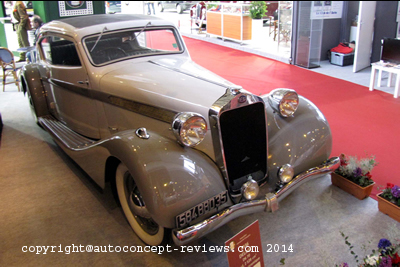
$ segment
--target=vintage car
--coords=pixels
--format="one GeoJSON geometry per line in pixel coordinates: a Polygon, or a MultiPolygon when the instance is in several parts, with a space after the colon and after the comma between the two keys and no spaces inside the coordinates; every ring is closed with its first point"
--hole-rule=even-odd
{"type": "Polygon", "coordinates": [[[279,202],[300,185],[311,179],[324,176],[338,168],[338,157],[329,158],[332,145],[331,131],[327,120],[314,104],[290,89],[276,89],[265,95],[257,96],[194,63],[177,28],[171,22],[143,15],[110,14],[68,18],[52,21],[42,26],[37,47],[38,61],[25,65],[21,75],[22,87],[27,96],[35,119],[54,139],[57,144],[102,188],[109,186],[114,188],[128,222],[139,237],[148,245],[158,245],[173,240],[175,244],[182,245],[202,237],[239,216],[261,211],[276,211],[279,202]]]}

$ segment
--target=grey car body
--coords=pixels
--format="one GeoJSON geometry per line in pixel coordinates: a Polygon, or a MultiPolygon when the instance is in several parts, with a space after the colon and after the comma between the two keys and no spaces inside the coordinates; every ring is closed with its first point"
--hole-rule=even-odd
{"type": "Polygon", "coordinates": [[[158,8],[160,12],[163,12],[165,10],[176,10],[179,14],[183,13],[183,11],[189,10],[191,6],[197,3],[197,1],[159,1],[158,4],[158,8]]]}
{"type": "Polygon", "coordinates": [[[239,216],[260,211],[276,211],[279,202],[298,186],[311,179],[324,176],[337,168],[340,160],[336,157],[329,159],[332,145],[331,133],[327,120],[314,104],[289,89],[277,89],[264,96],[257,96],[201,67],[193,62],[179,32],[172,23],[151,16],[117,14],[69,18],[51,22],[42,26],[37,46],[38,60],[25,66],[22,71],[21,80],[35,118],[44,129],[49,132],[60,147],[89,174],[102,189],[109,183],[115,188],[123,210],[132,228],[145,243],[158,246],[172,238],[176,245],[186,244],[205,235],[239,216]]]}

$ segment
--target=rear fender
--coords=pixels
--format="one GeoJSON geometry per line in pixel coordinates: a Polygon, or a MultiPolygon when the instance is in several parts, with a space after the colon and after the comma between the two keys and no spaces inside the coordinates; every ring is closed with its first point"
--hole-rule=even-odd
{"type": "Polygon", "coordinates": [[[22,68],[21,75],[21,80],[22,86],[24,93],[28,93],[28,97],[30,102],[31,107],[35,113],[36,117],[44,116],[49,114],[47,103],[45,95],[45,91],[41,82],[40,77],[41,77],[38,69],[35,64],[27,64],[22,68]]]}
{"type": "MultiPolygon", "coordinates": [[[[175,216],[220,193],[226,190],[220,171],[213,161],[203,153],[191,148],[181,146],[174,140],[169,139],[155,133],[149,132],[150,139],[142,139],[138,137],[131,131],[126,131],[118,134],[118,138],[114,138],[108,142],[103,144],[109,151],[111,156],[115,157],[125,164],[128,168],[134,179],[141,193],[146,206],[152,217],[159,225],[168,228],[175,228],[175,216]]],[[[220,210],[232,204],[229,198],[227,203],[219,208],[220,210]]],[[[197,220],[204,219],[204,217],[197,220]]]]}

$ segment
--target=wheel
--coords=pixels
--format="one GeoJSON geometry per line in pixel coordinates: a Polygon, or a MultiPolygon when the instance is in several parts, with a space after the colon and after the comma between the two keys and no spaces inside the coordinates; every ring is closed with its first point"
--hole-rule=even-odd
{"type": "Polygon", "coordinates": [[[182,14],[183,13],[183,9],[181,5],[179,3],[177,6],[177,12],[178,14],[182,14]]]}
{"type": "Polygon", "coordinates": [[[119,200],[124,213],[130,225],[139,238],[148,245],[155,246],[168,243],[169,239],[169,229],[165,229],[157,224],[151,217],[148,211],[137,186],[127,167],[121,162],[116,171],[116,186],[119,200]]]}
{"type": "Polygon", "coordinates": [[[164,6],[163,8],[162,4],[158,4],[158,8],[160,12],[163,12],[164,10],[164,6]]]}

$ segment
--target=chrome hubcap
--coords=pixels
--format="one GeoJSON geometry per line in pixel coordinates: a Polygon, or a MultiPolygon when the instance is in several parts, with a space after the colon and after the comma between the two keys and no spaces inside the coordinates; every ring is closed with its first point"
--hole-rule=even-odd
{"type": "Polygon", "coordinates": [[[149,234],[149,235],[153,235],[157,234],[159,227],[157,223],[152,219],[147,209],[140,193],[137,186],[132,177],[129,173],[126,173],[124,178],[125,192],[126,199],[129,207],[137,222],[145,232],[149,234]]]}

